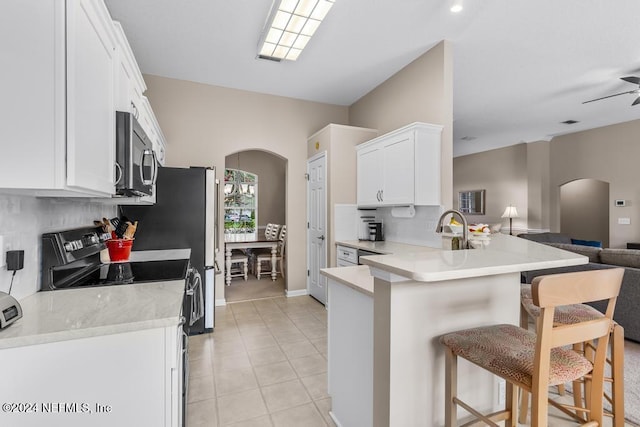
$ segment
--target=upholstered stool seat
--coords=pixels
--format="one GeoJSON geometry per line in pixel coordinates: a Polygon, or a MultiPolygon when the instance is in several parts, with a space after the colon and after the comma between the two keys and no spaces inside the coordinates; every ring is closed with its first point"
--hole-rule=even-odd
{"type": "MultiPolygon", "coordinates": [[[[532,332],[513,325],[503,324],[476,328],[450,333],[441,337],[440,342],[450,348],[453,354],[464,358],[503,378],[531,387],[534,367],[533,363],[536,343],[536,334],[532,332]]],[[[551,349],[549,385],[562,384],[571,381],[588,373],[593,369],[592,363],[584,357],[571,350],[560,348],[551,349]]]]}

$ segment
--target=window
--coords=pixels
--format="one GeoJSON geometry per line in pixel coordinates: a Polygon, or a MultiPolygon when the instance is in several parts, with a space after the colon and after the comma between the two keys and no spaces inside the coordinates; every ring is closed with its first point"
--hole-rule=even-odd
{"type": "Polygon", "coordinates": [[[233,169],[225,169],[224,191],[225,201],[225,241],[229,241],[252,240],[257,238],[257,217],[258,175],[245,171],[233,169]]]}

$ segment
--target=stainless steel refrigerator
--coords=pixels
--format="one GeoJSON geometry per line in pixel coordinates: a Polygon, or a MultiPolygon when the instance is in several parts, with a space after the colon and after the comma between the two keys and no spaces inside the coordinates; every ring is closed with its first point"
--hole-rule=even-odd
{"type": "Polygon", "coordinates": [[[189,330],[189,335],[212,332],[214,327],[215,293],[215,254],[218,246],[217,237],[217,203],[218,188],[215,176],[215,168],[179,168],[159,167],[156,190],[156,204],[151,206],[120,206],[121,214],[138,223],[133,249],[138,250],[171,249],[191,248],[191,265],[198,270],[204,282],[204,316],[193,324],[189,330]]]}

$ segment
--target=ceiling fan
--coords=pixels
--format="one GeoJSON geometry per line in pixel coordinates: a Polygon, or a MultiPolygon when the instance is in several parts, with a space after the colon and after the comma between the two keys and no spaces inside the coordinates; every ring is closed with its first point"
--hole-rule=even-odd
{"type": "Polygon", "coordinates": [[[640,77],[630,76],[626,77],[621,77],[620,79],[626,82],[638,85],[638,89],[631,90],[607,96],[598,98],[583,102],[584,104],[605,99],[621,95],[627,94],[631,94],[635,93],[637,96],[633,103],[630,105],[634,106],[640,103],[640,77]]]}

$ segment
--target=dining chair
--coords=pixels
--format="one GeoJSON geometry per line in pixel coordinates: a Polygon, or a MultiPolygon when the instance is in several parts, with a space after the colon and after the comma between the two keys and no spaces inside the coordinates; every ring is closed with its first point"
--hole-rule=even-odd
{"type": "Polygon", "coordinates": [[[287,228],[286,225],[281,225],[278,237],[278,242],[275,265],[272,265],[272,255],[270,251],[256,254],[254,265],[254,270],[258,280],[263,275],[271,275],[274,268],[284,279],[284,259],[286,240],[286,232],[287,228]],[[263,267],[268,267],[268,269],[263,269],[263,267]]]}
{"type": "MultiPolygon", "coordinates": [[[[614,321],[610,333],[610,355],[607,360],[609,375],[605,375],[604,382],[610,384],[611,392],[604,391],[604,398],[611,406],[611,411],[605,410],[604,415],[613,418],[613,427],[624,427],[624,331],[623,327],[614,321]]],[[[603,316],[601,312],[586,304],[574,304],[558,307],[554,312],[554,324],[559,326],[597,319],[603,316]]],[[[536,321],[540,314],[540,308],[534,304],[531,291],[531,284],[521,284],[520,311],[520,326],[526,329],[529,324],[529,316],[536,321]]],[[[575,409],[569,416],[583,418],[583,412],[580,408],[584,408],[583,397],[588,394],[587,383],[582,379],[573,383],[572,391],[575,409]]],[[[519,421],[522,425],[526,422],[529,398],[528,393],[523,391],[520,402],[519,421]]],[[[593,357],[593,342],[575,343],[573,348],[589,357],[593,357]]],[[[558,385],[560,394],[564,394],[564,385],[558,385]]]]}
{"type": "Polygon", "coordinates": [[[280,224],[268,223],[265,228],[265,239],[268,240],[277,240],[280,229],[280,224]]]}
{"type": "Polygon", "coordinates": [[[248,279],[248,269],[249,257],[245,254],[240,251],[233,250],[230,260],[230,272],[229,277],[243,277],[246,282],[248,279]]]}
{"type": "Polygon", "coordinates": [[[549,399],[548,392],[549,386],[567,383],[588,375],[589,390],[583,423],[587,426],[602,426],[603,413],[604,373],[608,343],[613,322],[612,318],[623,275],[624,268],[578,272],[535,277],[531,290],[533,303],[540,309],[535,332],[517,326],[505,324],[485,326],[449,333],[441,336],[440,341],[445,347],[446,384],[445,389],[445,426],[450,427],[457,425],[457,410],[459,405],[476,419],[496,427],[498,421],[505,421],[504,426],[516,427],[518,417],[517,392],[519,388],[532,394],[531,425],[538,427],[548,427],[548,406],[552,405],[559,408],[567,406],[549,399]],[[459,356],[506,380],[506,396],[504,409],[488,415],[481,414],[457,396],[457,360],[459,356]],[[555,324],[554,317],[557,306],[607,300],[607,308],[605,314],[595,319],[560,325],[555,324]],[[593,358],[589,359],[568,346],[590,340],[596,343],[593,358]]]}

